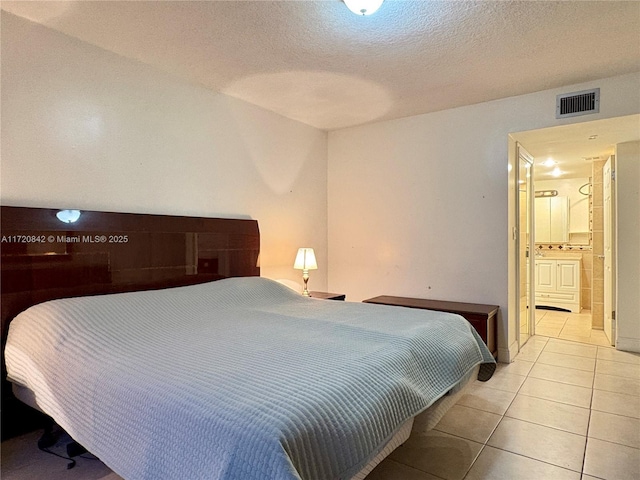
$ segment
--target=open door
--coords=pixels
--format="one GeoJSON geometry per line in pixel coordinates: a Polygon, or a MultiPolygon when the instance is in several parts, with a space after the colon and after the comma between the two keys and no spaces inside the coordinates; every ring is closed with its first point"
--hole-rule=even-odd
{"type": "Polygon", "coordinates": [[[613,192],[614,186],[613,168],[614,156],[611,156],[604,165],[603,170],[603,222],[604,276],[604,331],[611,345],[615,345],[616,332],[615,325],[615,307],[613,299],[615,298],[614,265],[615,267],[614,257],[615,253],[614,248],[615,217],[614,212],[614,196],[613,192]]]}
{"type": "Polygon", "coordinates": [[[518,166],[517,176],[518,180],[517,209],[518,213],[517,225],[518,239],[517,243],[518,247],[518,280],[517,284],[518,312],[518,343],[520,349],[534,333],[535,324],[535,300],[534,283],[535,265],[533,264],[534,240],[534,202],[533,179],[533,158],[518,142],[517,146],[518,166]]]}

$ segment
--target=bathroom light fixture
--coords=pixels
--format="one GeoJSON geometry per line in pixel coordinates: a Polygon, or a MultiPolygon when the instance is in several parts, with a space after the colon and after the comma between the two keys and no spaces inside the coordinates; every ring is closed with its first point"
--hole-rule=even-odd
{"type": "Polygon", "coordinates": [[[63,223],[74,223],[80,218],[81,214],[80,210],[61,210],[56,213],[56,217],[63,223]]]}
{"type": "Polygon", "coordinates": [[[304,296],[309,296],[309,292],[307,286],[308,281],[309,277],[309,270],[318,268],[313,248],[299,248],[294,264],[294,269],[303,270],[303,274],[304,288],[302,294],[304,296]]]}
{"type": "Polygon", "coordinates": [[[383,2],[383,0],[342,0],[345,4],[349,9],[349,10],[358,15],[370,15],[374,13],[379,9],[383,2]]]}
{"type": "Polygon", "coordinates": [[[552,176],[557,177],[561,176],[563,172],[558,168],[560,167],[556,167],[551,173],[552,176]]]}
{"type": "Polygon", "coordinates": [[[552,167],[557,164],[550,156],[548,159],[541,163],[541,165],[549,167],[552,167]]]}

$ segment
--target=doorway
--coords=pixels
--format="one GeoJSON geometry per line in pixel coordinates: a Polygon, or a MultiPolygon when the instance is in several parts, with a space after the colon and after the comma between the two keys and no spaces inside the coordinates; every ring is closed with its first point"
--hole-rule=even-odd
{"type": "MultiPolygon", "coordinates": [[[[523,300],[527,301],[534,318],[537,312],[539,318],[553,310],[535,310],[535,275],[529,277],[530,290],[534,296],[533,301],[521,293],[523,288],[521,265],[528,260],[533,266],[538,245],[533,246],[519,235],[517,227],[523,214],[520,207],[525,200],[521,175],[518,169],[521,162],[516,148],[510,150],[509,168],[514,170],[510,176],[510,190],[515,193],[510,197],[509,211],[511,240],[509,257],[510,277],[509,307],[514,314],[509,321],[510,340],[513,346],[524,343],[528,334],[562,337],[584,326],[586,316],[600,309],[599,315],[593,317],[592,328],[594,338],[586,341],[600,345],[612,345],[615,341],[615,319],[611,317],[611,342],[606,336],[604,310],[610,313],[615,311],[617,302],[615,281],[616,277],[616,233],[614,200],[618,194],[605,191],[604,164],[612,155],[617,145],[638,137],[638,115],[598,120],[510,134],[511,145],[522,144],[533,158],[536,178],[526,189],[531,198],[538,189],[537,178],[547,168],[538,165],[551,156],[558,156],[558,168],[571,174],[566,177],[582,178],[589,177],[588,184],[600,183],[600,190],[589,197],[589,202],[595,198],[602,203],[590,204],[590,211],[600,209],[600,219],[590,218],[589,233],[570,231],[571,238],[551,246],[543,245],[566,254],[568,250],[584,258],[584,269],[581,273],[580,313],[567,312],[567,318],[555,318],[557,314],[547,315],[546,325],[562,326],[561,331],[556,333],[544,332],[545,328],[534,320],[531,329],[523,300]],[[604,260],[612,269],[607,281],[601,273],[608,270],[604,260]],[[529,256],[522,257],[521,245],[529,247],[529,256]],[[603,216],[605,209],[610,212],[610,221],[606,221],[603,216]],[[583,172],[571,171],[583,167],[583,172]]],[[[561,268],[568,272],[569,267],[556,265],[556,269],[561,268]]],[[[583,335],[574,335],[573,341],[583,341],[577,337],[583,335]]],[[[528,231],[535,233],[535,226],[528,231]]],[[[508,352],[513,355],[514,348],[508,352]]]]}

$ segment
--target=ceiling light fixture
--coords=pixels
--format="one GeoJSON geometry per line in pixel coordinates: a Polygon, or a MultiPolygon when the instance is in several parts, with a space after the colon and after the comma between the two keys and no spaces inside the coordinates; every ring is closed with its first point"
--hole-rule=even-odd
{"type": "Polygon", "coordinates": [[[384,0],[343,0],[345,4],[349,9],[349,10],[358,15],[370,15],[374,13],[379,9],[382,4],[384,0]]]}
{"type": "Polygon", "coordinates": [[[558,168],[560,167],[556,167],[551,173],[552,176],[557,177],[561,176],[563,172],[558,168]]]}
{"type": "Polygon", "coordinates": [[[552,167],[557,164],[550,156],[546,161],[542,162],[541,165],[549,167],[552,167]]]}

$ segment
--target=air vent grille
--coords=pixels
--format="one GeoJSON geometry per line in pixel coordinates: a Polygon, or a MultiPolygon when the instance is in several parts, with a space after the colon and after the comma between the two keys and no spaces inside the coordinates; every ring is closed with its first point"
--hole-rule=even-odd
{"type": "Polygon", "coordinates": [[[556,118],[562,118],[595,113],[599,113],[600,93],[600,88],[595,89],[558,95],[556,99],[556,118]]]}

